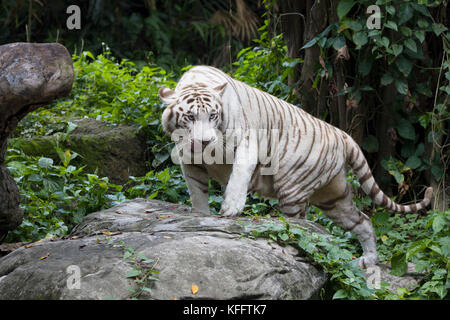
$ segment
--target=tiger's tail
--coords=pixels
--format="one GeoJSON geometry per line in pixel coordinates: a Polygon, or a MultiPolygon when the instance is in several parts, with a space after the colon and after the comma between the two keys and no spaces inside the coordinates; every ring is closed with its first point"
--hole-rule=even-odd
{"type": "Polygon", "coordinates": [[[358,145],[348,134],[346,138],[347,146],[347,162],[353,170],[359,181],[364,192],[371,198],[374,203],[392,211],[405,213],[414,212],[426,208],[430,203],[432,195],[433,189],[432,187],[428,187],[425,192],[425,196],[423,200],[417,203],[409,205],[400,205],[393,201],[380,189],[373,176],[372,173],[363,153],[358,145]]]}

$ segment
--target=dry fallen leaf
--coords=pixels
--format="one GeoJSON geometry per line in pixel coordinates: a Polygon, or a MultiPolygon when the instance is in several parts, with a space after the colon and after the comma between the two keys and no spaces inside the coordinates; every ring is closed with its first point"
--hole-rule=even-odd
{"type": "Polygon", "coordinates": [[[110,232],[106,230],[100,230],[101,233],[106,236],[112,236],[121,234],[121,232],[120,231],[114,232],[110,232]]]}
{"type": "Polygon", "coordinates": [[[196,294],[197,293],[199,289],[197,285],[192,285],[191,290],[193,294],[196,294]]]}
{"type": "Polygon", "coordinates": [[[30,245],[25,245],[24,248],[30,248],[34,246],[34,244],[28,244],[30,245]]]}
{"type": "Polygon", "coordinates": [[[123,214],[124,212],[121,210],[116,210],[115,213],[119,214],[123,214]]]}
{"type": "Polygon", "coordinates": [[[163,238],[170,239],[174,238],[173,237],[169,236],[163,236],[163,238]]]}
{"type": "Polygon", "coordinates": [[[349,60],[350,58],[350,56],[348,50],[347,45],[345,45],[336,51],[338,51],[338,52],[335,60],[337,61],[339,59],[349,60]]]}
{"type": "Polygon", "coordinates": [[[409,185],[407,184],[403,181],[399,184],[398,188],[400,195],[402,195],[406,194],[409,189],[409,185]]]}
{"type": "Polygon", "coordinates": [[[358,106],[357,101],[355,97],[353,97],[351,98],[346,100],[346,104],[347,108],[351,108],[355,109],[359,107],[358,106]]]}
{"type": "Polygon", "coordinates": [[[40,260],[43,260],[49,257],[50,253],[47,253],[47,254],[41,257],[40,256],[40,260]]]}
{"type": "Polygon", "coordinates": [[[319,61],[321,65],[325,71],[325,77],[327,80],[329,75],[325,65],[325,63],[322,57],[323,56],[319,56],[319,61]]]}

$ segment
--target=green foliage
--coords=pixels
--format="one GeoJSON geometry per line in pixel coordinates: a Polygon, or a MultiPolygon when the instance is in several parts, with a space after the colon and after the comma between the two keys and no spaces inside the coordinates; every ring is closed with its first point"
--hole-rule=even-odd
{"type": "Polygon", "coordinates": [[[144,255],[140,253],[136,253],[134,248],[128,246],[121,240],[119,245],[124,251],[123,260],[132,263],[133,267],[126,275],[127,278],[132,278],[134,283],[136,284],[136,288],[130,288],[131,295],[129,298],[133,300],[138,299],[141,295],[145,293],[150,295],[152,292],[150,287],[153,281],[160,281],[156,276],[159,272],[152,269],[156,263],[153,259],[149,259],[144,255]],[[149,265],[153,263],[153,267],[149,265]]]}
{"type": "Polygon", "coordinates": [[[68,99],[59,102],[61,109],[72,112],[78,116],[82,115],[117,124],[127,122],[133,122],[143,126],[155,125],[154,120],[159,119],[161,104],[157,92],[160,87],[174,86],[175,82],[167,75],[166,71],[158,67],[144,66],[138,71],[134,63],[125,59],[119,62],[107,52],[99,55],[95,58],[90,52],[84,52],[80,57],[74,56],[74,65],[75,75],[77,80],[68,99]]]}
{"type": "Polygon", "coordinates": [[[368,287],[365,276],[362,271],[357,265],[352,254],[355,248],[348,241],[345,237],[334,234],[333,235],[316,233],[311,233],[301,227],[295,226],[291,226],[284,218],[280,218],[281,222],[263,223],[261,227],[251,232],[252,236],[257,237],[264,237],[283,245],[289,244],[297,248],[307,257],[319,265],[323,270],[331,275],[330,281],[332,294],[332,299],[376,299],[380,296],[389,294],[386,289],[377,290],[373,288],[368,287]]]}
{"type": "MultiPolygon", "coordinates": [[[[448,161],[448,152],[441,150],[440,146],[447,145],[449,137],[446,122],[450,115],[448,97],[450,90],[450,32],[443,22],[439,22],[440,16],[436,14],[443,5],[442,1],[419,2],[398,0],[391,1],[349,0],[341,0],[337,7],[338,22],[331,23],[315,37],[305,44],[302,49],[306,49],[315,45],[319,46],[323,62],[317,69],[317,80],[327,74],[331,76],[335,72],[336,51],[346,46],[353,64],[357,67],[353,74],[348,74],[345,80],[348,86],[338,93],[357,106],[364,104],[369,107],[368,117],[378,112],[378,106],[385,103],[385,91],[392,95],[392,90],[397,93],[392,107],[396,130],[391,132],[393,142],[399,142],[399,154],[393,159],[385,159],[384,166],[398,183],[404,180],[402,170],[398,164],[393,171],[393,162],[402,163],[403,169],[408,168],[420,172],[429,169],[438,183],[444,178],[448,161]],[[380,9],[381,28],[368,29],[368,15],[363,14],[369,6],[376,4],[380,9]],[[432,144],[433,152],[424,152],[424,137],[426,137],[425,143],[432,144]],[[428,55],[432,53],[435,57],[442,57],[442,61],[433,61],[428,55]],[[424,52],[423,48],[432,48],[432,51],[424,52]],[[392,87],[391,91],[387,91],[385,87],[392,87]]],[[[376,140],[380,132],[370,132],[363,142],[363,148],[370,153],[378,152],[379,144],[388,142],[376,140]]]]}
{"type": "Polygon", "coordinates": [[[96,175],[83,172],[83,167],[78,168],[70,164],[70,156],[65,152],[66,158],[63,165],[55,165],[52,159],[41,157],[29,157],[19,150],[10,147],[6,159],[6,166],[14,178],[19,188],[21,199],[21,208],[24,212],[24,220],[18,228],[10,232],[7,238],[8,242],[21,241],[35,241],[47,237],[57,237],[65,235],[72,228],[79,223],[86,214],[110,207],[111,198],[115,198],[109,193],[113,190],[120,191],[123,187],[111,184],[106,177],[100,178],[96,175]]]}
{"type": "Polygon", "coordinates": [[[153,270],[159,259],[155,261],[146,257],[144,254],[136,252],[134,248],[128,245],[122,240],[117,241],[110,236],[108,232],[105,232],[97,238],[97,244],[105,244],[110,247],[121,249],[123,252],[122,260],[127,263],[131,264],[132,268],[127,273],[125,277],[133,281],[136,286],[128,288],[130,292],[128,299],[137,300],[142,294],[151,295],[152,293],[151,287],[154,281],[159,281],[157,274],[160,272],[153,270]]]}
{"type": "Polygon", "coordinates": [[[133,185],[123,193],[129,200],[138,197],[142,197],[150,199],[157,198],[157,199],[175,203],[187,203],[189,196],[183,175],[179,167],[169,167],[162,171],[157,172],[153,171],[149,171],[144,177],[131,177],[127,185],[133,185]]]}
{"type": "MultiPolygon", "coordinates": [[[[400,245],[387,244],[390,251],[395,253],[391,257],[392,270],[392,274],[401,276],[407,271],[407,262],[413,262],[416,266],[416,271],[420,272],[425,271],[425,276],[418,288],[412,292],[408,292],[409,298],[434,299],[441,299],[448,298],[448,291],[450,287],[450,278],[449,274],[450,266],[448,259],[450,255],[450,210],[441,213],[430,211],[428,217],[419,219],[413,224],[407,224],[408,228],[402,228],[401,233],[411,233],[416,236],[408,241],[410,242],[400,245]],[[419,231],[410,227],[420,227],[419,231]],[[422,233],[420,238],[417,237],[418,232],[422,233]]],[[[393,234],[392,230],[389,234],[391,238],[393,234]]]]}
{"type": "MultiPolygon", "coordinates": [[[[159,0],[146,1],[136,0],[107,2],[95,0],[79,1],[62,0],[56,1],[46,0],[12,1],[0,1],[0,24],[3,30],[0,36],[0,43],[28,42],[60,42],[73,53],[79,53],[83,51],[90,51],[96,54],[102,51],[101,40],[114,48],[114,55],[121,58],[130,58],[141,63],[155,63],[171,70],[188,63],[203,63],[212,64],[217,58],[230,38],[223,22],[228,20],[239,26],[238,31],[248,26],[245,20],[236,19],[235,14],[241,8],[236,8],[235,2],[230,3],[226,1],[200,1],[184,0],[175,2],[159,0]],[[81,30],[69,30],[66,26],[66,9],[73,4],[79,5],[81,12],[81,30]],[[229,18],[220,20],[217,16],[229,18]],[[228,17],[231,9],[233,17],[228,17]]],[[[246,40],[244,36],[235,35],[231,40],[233,56],[242,46],[241,42],[246,40]]]]}
{"type": "Polygon", "coordinates": [[[296,59],[290,58],[287,54],[287,50],[281,34],[271,37],[268,30],[270,20],[266,19],[263,26],[259,30],[262,32],[259,39],[255,40],[256,46],[246,48],[240,51],[237,56],[237,61],[232,64],[238,67],[233,71],[233,75],[236,79],[267,92],[282,99],[287,100],[291,99],[292,88],[287,85],[288,76],[293,74],[294,68],[298,63],[302,62],[301,59],[296,59]]]}

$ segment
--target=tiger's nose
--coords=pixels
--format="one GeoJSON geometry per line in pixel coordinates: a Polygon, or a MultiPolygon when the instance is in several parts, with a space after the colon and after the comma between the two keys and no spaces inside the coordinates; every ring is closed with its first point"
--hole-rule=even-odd
{"type": "Polygon", "coordinates": [[[211,139],[207,140],[203,140],[202,143],[203,148],[204,148],[213,140],[211,139]]]}
{"type": "Polygon", "coordinates": [[[195,140],[191,141],[191,148],[194,152],[194,150],[199,150],[196,148],[200,148],[201,146],[201,150],[204,150],[206,147],[208,145],[216,139],[213,138],[211,138],[207,140],[195,140]],[[196,147],[197,146],[199,147],[196,147]]]}

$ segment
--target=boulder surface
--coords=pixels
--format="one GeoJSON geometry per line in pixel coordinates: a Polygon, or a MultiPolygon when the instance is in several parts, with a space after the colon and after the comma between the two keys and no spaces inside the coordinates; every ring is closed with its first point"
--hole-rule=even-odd
{"type": "Polygon", "coordinates": [[[96,173],[102,177],[108,177],[110,182],[116,184],[124,184],[129,180],[129,176],[144,176],[148,170],[146,163],[145,153],[147,148],[145,136],[141,133],[137,133],[137,127],[130,125],[111,126],[104,122],[89,118],[84,118],[80,119],[73,119],[72,122],[78,126],[75,129],[62,139],[60,133],[49,136],[39,136],[28,138],[16,138],[15,140],[19,143],[19,147],[25,154],[33,156],[43,156],[51,158],[57,162],[59,158],[56,149],[57,144],[61,147],[78,153],[81,157],[75,158],[71,163],[79,166],[86,165],[85,171],[91,173],[96,173]]]}
{"type": "MultiPolygon", "coordinates": [[[[261,238],[255,239],[247,235],[265,221],[254,221],[250,218],[225,218],[193,212],[188,207],[155,200],[135,199],[106,210],[90,214],[64,239],[45,240],[19,248],[0,259],[0,299],[126,299],[133,296],[133,291],[142,292],[139,299],[309,299],[318,297],[318,293],[328,279],[327,275],[300,255],[295,248],[288,246],[282,247],[261,238]],[[142,274],[151,269],[155,271],[145,284],[136,283],[136,270],[142,274]]],[[[326,232],[320,226],[308,221],[298,221],[300,225],[316,232],[326,232]]]]}

